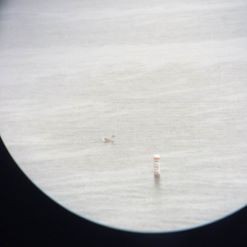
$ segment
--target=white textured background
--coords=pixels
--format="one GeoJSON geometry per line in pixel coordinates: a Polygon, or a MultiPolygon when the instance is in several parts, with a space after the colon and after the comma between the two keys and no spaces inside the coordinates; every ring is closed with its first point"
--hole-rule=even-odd
{"type": "Polygon", "coordinates": [[[247,58],[247,4],[245,0],[196,1],[132,0],[70,0],[31,1],[25,0],[11,0],[0,10],[0,127],[1,135],[10,152],[23,170],[42,190],[62,205],[76,213],[97,222],[120,228],[141,231],[166,231],[188,228],[207,223],[227,215],[246,205],[247,197],[247,58]],[[155,152],[161,154],[161,181],[155,184],[152,172],[152,156],[155,152]],[[108,145],[101,142],[101,137],[116,134],[115,145],[108,145]]]}

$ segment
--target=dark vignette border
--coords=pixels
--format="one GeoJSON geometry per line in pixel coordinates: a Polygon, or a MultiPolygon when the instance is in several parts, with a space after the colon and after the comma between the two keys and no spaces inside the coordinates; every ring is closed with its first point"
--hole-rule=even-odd
{"type": "Polygon", "coordinates": [[[211,224],[189,230],[176,232],[151,234],[122,231],[106,227],[96,224],[77,216],[59,205],[47,196],[31,182],[16,164],[10,155],[1,138],[0,139],[0,247],[15,246],[55,246],[120,246],[167,246],[182,247],[186,246],[190,247],[194,246],[201,247],[208,246],[212,247],[217,246],[247,247],[247,206],[237,212],[225,218],[211,224]]]}

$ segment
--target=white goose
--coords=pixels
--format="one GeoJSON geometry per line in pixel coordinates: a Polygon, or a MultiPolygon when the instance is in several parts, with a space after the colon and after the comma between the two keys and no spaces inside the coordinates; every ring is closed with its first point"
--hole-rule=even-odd
{"type": "Polygon", "coordinates": [[[102,138],[102,141],[105,143],[114,143],[114,139],[115,135],[112,135],[110,138],[106,137],[102,138]]]}

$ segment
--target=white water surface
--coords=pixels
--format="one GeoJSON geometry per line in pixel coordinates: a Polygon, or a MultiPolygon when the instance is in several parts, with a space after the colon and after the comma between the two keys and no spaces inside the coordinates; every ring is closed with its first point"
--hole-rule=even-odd
{"type": "Polygon", "coordinates": [[[19,166],[32,181],[49,196],[68,209],[83,217],[108,226],[141,232],[170,231],[190,228],[217,220],[245,206],[247,201],[247,42],[247,4],[245,0],[228,1],[178,0],[171,1],[157,0],[103,0],[55,0],[45,1],[11,0],[1,7],[0,14],[0,131],[4,142],[19,166]],[[152,157],[156,152],[161,156],[161,177],[159,181],[154,181],[152,157]],[[104,144],[101,138],[116,135],[115,144],[104,144]]]}

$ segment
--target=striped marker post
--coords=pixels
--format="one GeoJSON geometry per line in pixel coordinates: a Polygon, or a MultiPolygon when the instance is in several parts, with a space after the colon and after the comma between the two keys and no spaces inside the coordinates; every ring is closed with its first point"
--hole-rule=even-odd
{"type": "Polygon", "coordinates": [[[159,154],[155,154],[154,156],[153,154],[153,168],[154,176],[155,178],[159,178],[160,176],[160,156],[159,154]]]}

